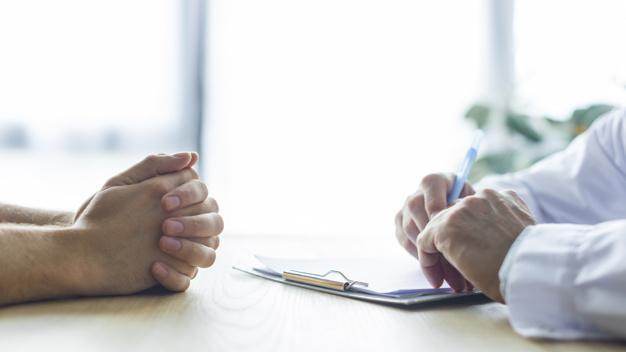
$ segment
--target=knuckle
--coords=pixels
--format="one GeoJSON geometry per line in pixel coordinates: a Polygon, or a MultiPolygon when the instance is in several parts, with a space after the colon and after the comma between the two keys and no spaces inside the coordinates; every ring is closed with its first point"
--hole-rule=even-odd
{"type": "Polygon", "coordinates": [[[420,184],[421,184],[422,188],[428,187],[433,184],[439,182],[443,179],[443,175],[438,173],[432,173],[423,177],[420,184]]]}
{"type": "Polygon", "coordinates": [[[438,234],[433,240],[435,247],[442,251],[446,252],[450,247],[452,242],[454,241],[454,237],[453,236],[449,231],[445,231],[438,234]]]}
{"type": "Polygon", "coordinates": [[[470,196],[463,199],[462,204],[463,205],[467,208],[474,209],[481,208],[486,205],[486,200],[483,198],[478,197],[474,196],[470,196]]]}
{"type": "Polygon", "coordinates": [[[154,181],[150,183],[150,188],[152,192],[158,195],[162,195],[166,194],[169,190],[166,184],[160,180],[158,179],[154,179],[154,181]]]}
{"type": "Polygon", "coordinates": [[[425,236],[418,236],[416,240],[416,246],[418,249],[422,249],[425,248],[426,244],[426,240],[427,240],[425,236]]]}
{"type": "Polygon", "coordinates": [[[420,250],[418,251],[428,252],[428,249],[432,247],[434,243],[436,247],[436,242],[438,236],[440,236],[436,233],[428,236],[418,236],[415,242],[416,249],[420,250]]]}
{"type": "Polygon", "coordinates": [[[196,181],[200,194],[202,195],[202,199],[206,199],[207,198],[209,193],[208,186],[203,182],[199,180],[196,181]]]}
{"type": "Polygon", "coordinates": [[[463,212],[464,213],[467,209],[467,207],[462,204],[460,206],[455,208],[455,209],[450,210],[447,217],[447,224],[448,226],[453,225],[455,225],[461,221],[464,216],[463,212]]]}
{"type": "Polygon", "coordinates": [[[425,200],[423,194],[417,194],[415,195],[410,197],[407,201],[407,205],[410,211],[413,212],[417,211],[422,210],[425,208],[425,200]]]}
{"type": "Polygon", "coordinates": [[[195,180],[199,179],[199,175],[197,171],[195,169],[191,168],[188,168],[184,171],[188,174],[185,176],[187,176],[191,179],[195,180]]]}
{"type": "Polygon", "coordinates": [[[149,154],[144,158],[143,163],[148,164],[153,164],[157,162],[159,160],[160,156],[157,154],[149,154]]]}
{"type": "Polygon", "coordinates": [[[174,192],[182,199],[188,201],[192,199],[193,195],[193,191],[187,187],[181,187],[174,192]]]}
{"type": "Polygon", "coordinates": [[[219,212],[219,206],[217,202],[214,198],[210,197],[206,199],[203,205],[203,210],[204,208],[205,212],[211,213],[215,212],[219,212]]]}
{"type": "Polygon", "coordinates": [[[496,190],[489,188],[484,188],[480,193],[480,195],[486,198],[490,198],[497,197],[498,192],[496,190]]]}
{"type": "Polygon", "coordinates": [[[406,237],[407,236],[413,232],[412,221],[405,221],[402,225],[402,229],[406,237]]]}
{"type": "Polygon", "coordinates": [[[515,198],[519,198],[519,196],[518,194],[515,190],[509,189],[506,190],[502,192],[504,193],[511,196],[515,198]]]}
{"type": "Polygon", "coordinates": [[[187,233],[197,233],[199,228],[201,227],[201,223],[199,219],[194,216],[192,216],[185,219],[185,229],[187,233]]]}
{"type": "Polygon", "coordinates": [[[110,178],[105,182],[104,187],[105,188],[110,187],[118,184],[119,182],[119,176],[115,176],[110,178]]]}

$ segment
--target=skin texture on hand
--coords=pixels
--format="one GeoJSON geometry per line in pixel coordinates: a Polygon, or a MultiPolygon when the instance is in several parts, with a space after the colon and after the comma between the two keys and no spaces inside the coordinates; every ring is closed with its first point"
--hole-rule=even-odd
{"type": "MultiPolygon", "coordinates": [[[[185,291],[189,286],[190,280],[196,276],[198,267],[206,268],[212,265],[215,259],[215,251],[219,245],[219,235],[223,229],[223,220],[218,213],[219,209],[216,201],[209,196],[206,184],[199,180],[196,172],[191,167],[198,161],[198,155],[193,152],[183,152],[172,155],[160,154],[151,155],[127,170],[113,177],[106,182],[101,191],[115,187],[133,185],[161,175],[169,174],[183,170],[189,170],[193,175],[192,179],[180,185],[163,195],[160,200],[161,206],[167,217],[162,223],[161,228],[163,235],[158,242],[158,247],[170,256],[188,264],[194,269],[180,271],[163,261],[157,260],[152,264],[151,271],[155,279],[163,286],[172,291],[185,291]]],[[[75,215],[78,220],[86,207],[91,203],[93,196],[83,204],[75,215]]]]}
{"type": "Polygon", "coordinates": [[[66,227],[2,223],[0,229],[0,305],[52,298],[66,297],[78,295],[81,287],[87,278],[83,272],[86,262],[90,259],[83,255],[83,249],[80,244],[81,233],[66,227]]]}
{"type": "Polygon", "coordinates": [[[183,284],[188,285],[188,279],[195,274],[195,267],[162,252],[156,245],[161,235],[161,224],[168,214],[161,208],[161,198],[168,192],[197,177],[189,168],[179,172],[160,176],[132,185],[110,187],[97,193],[79,215],[71,229],[84,233],[81,239],[83,253],[89,258],[85,270],[90,278],[83,289],[82,295],[107,294],[129,294],[154,286],[156,282],[149,270],[155,260],[166,264],[187,277],[183,284]]]}
{"type": "MultiPolygon", "coordinates": [[[[396,215],[396,237],[401,246],[415,258],[420,259],[417,249],[417,243],[418,237],[433,217],[448,207],[446,198],[453,185],[454,176],[450,174],[430,174],[422,179],[419,189],[407,198],[403,207],[396,215]]],[[[442,255],[433,255],[419,261],[425,275],[433,287],[440,287],[444,280],[456,291],[471,290],[472,286],[442,255]]],[[[471,185],[465,184],[460,196],[462,198],[475,193],[471,185]]]]}
{"type": "Polygon", "coordinates": [[[0,223],[27,224],[44,226],[48,225],[61,226],[68,226],[72,224],[74,219],[74,214],[70,212],[48,210],[42,209],[37,209],[0,203],[0,223]]]}
{"type": "MultiPolygon", "coordinates": [[[[459,271],[461,275],[488,296],[496,301],[503,302],[503,298],[500,294],[498,272],[506,255],[514,241],[525,228],[535,223],[530,211],[524,202],[512,191],[499,192],[486,189],[474,195],[466,197],[435,216],[424,229],[419,238],[417,244],[418,254],[426,266],[434,262],[442,255],[449,263],[459,271]]],[[[445,275],[445,273],[438,273],[437,275],[445,275]]]]}
{"type": "Polygon", "coordinates": [[[21,223],[0,223],[0,305],[52,298],[79,296],[134,293],[159,283],[173,291],[184,291],[197,272],[197,267],[207,267],[213,264],[223,225],[216,201],[209,197],[206,185],[198,179],[197,173],[191,168],[198,158],[196,153],[180,153],[173,155],[151,155],[124,172],[110,179],[101,190],[84,203],[74,217],[72,213],[47,211],[11,206],[0,208],[0,222],[12,221],[21,223]]]}
{"type": "Polygon", "coordinates": [[[530,210],[514,192],[508,191],[501,193],[491,190],[486,190],[476,194],[471,185],[465,184],[459,200],[449,207],[446,203],[446,197],[453,184],[454,176],[450,174],[432,174],[423,178],[418,191],[407,198],[403,207],[396,216],[396,237],[401,246],[419,261],[423,272],[433,287],[440,287],[444,280],[456,291],[471,290],[475,285],[493,299],[502,301],[499,290],[498,271],[512,243],[525,227],[534,223],[530,210]]]}

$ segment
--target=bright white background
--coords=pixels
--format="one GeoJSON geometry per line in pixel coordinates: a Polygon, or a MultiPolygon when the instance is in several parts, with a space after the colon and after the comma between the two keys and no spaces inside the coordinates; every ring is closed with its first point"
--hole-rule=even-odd
{"type": "Polygon", "coordinates": [[[179,24],[180,18],[178,0],[118,0],[96,1],[74,0],[21,0],[0,2],[0,161],[0,201],[39,207],[60,208],[74,210],[109,177],[137,161],[147,153],[176,149],[178,124],[179,24]]]}
{"type": "Polygon", "coordinates": [[[574,1],[568,0],[543,1],[539,0],[521,0],[515,2],[515,31],[517,82],[517,92],[520,105],[532,112],[551,115],[557,118],[565,117],[576,107],[591,103],[604,102],[623,106],[626,97],[626,47],[624,39],[624,14],[626,14],[626,2],[619,0],[574,1]]]}
{"type": "MultiPolygon", "coordinates": [[[[487,1],[333,0],[210,0],[208,6],[206,93],[206,179],[221,204],[229,234],[255,234],[393,236],[393,215],[424,174],[433,171],[452,171],[463,154],[470,130],[461,117],[468,105],[483,96],[487,73],[487,1]]],[[[43,207],[74,209],[109,177],[150,152],[172,151],[189,141],[181,140],[180,54],[181,0],[97,0],[25,0],[0,3],[0,201],[43,207]]],[[[618,102],[624,99],[626,48],[622,43],[623,1],[559,1],[519,0],[514,7],[516,94],[525,108],[562,117],[572,109],[588,102],[618,102]]]]}
{"type": "Polygon", "coordinates": [[[453,1],[423,2],[410,0],[376,1],[344,0],[303,1],[281,0],[232,0],[211,2],[209,22],[209,98],[207,103],[209,120],[209,180],[220,201],[229,232],[237,233],[316,235],[392,236],[395,212],[400,208],[405,197],[418,186],[420,178],[429,171],[452,171],[467,147],[468,126],[464,124],[462,113],[482,90],[485,15],[483,1],[453,1]]]}

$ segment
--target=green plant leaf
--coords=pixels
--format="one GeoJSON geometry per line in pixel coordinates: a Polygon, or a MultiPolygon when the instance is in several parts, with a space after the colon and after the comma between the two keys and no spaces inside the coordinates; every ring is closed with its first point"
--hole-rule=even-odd
{"type": "Polygon", "coordinates": [[[515,161],[516,161],[518,152],[512,151],[506,151],[504,152],[488,154],[477,159],[470,173],[469,179],[473,182],[476,182],[485,176],[492,174],[503,174],[514,170],[515,161]]]}
{"type": "Polygon", "coordinates": [[[490,118],[491,110],[487,105],[476,103],[467,110],[465,114],[465,118],[472,120],[475,124],[477,128],[484,128],[487,124],[490,118]]]}
{"type": "Polygon", "coordinates": [[[523,136],[530,141],[534,143],[538,143],[543,140],[543,136],[538,132],[533,127],[530,122],[530,118],[528,115],[509,112],[506,117],[506,125],[510,131],[517,133],[523,136]]]}

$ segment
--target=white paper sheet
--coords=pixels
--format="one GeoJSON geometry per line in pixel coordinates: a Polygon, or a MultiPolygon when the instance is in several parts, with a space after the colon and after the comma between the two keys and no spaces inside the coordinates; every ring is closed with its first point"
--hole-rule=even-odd
{"type": "Polygon", "coordinates": [[[281,275],[283,271],[294,270],[319,275],[323,275],[332,270],[341,271],[348,279],[369,283],[367,287],[356,285],[352,287],[354,291],[395,297],[407,295],[448,292],[452,290],[446,285],[437,289],[432,288],[423,275],[418,263],[414,260],[398,259],[364,258],[308,259],[295,259],[273,258],[258,255],[254,256],[266,267],[255,268],[274,275],[281,275]]]}

